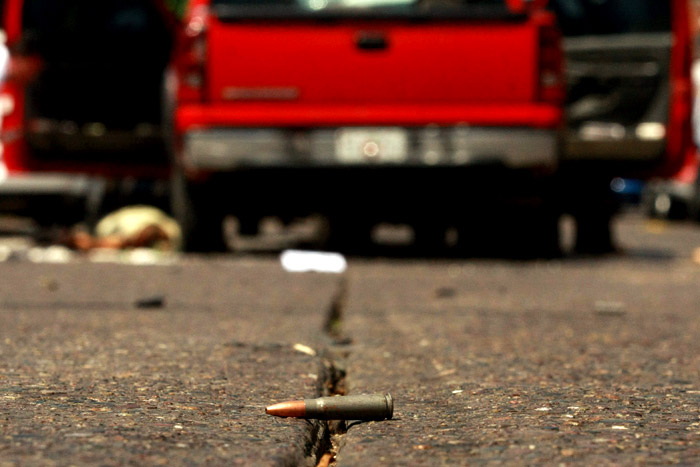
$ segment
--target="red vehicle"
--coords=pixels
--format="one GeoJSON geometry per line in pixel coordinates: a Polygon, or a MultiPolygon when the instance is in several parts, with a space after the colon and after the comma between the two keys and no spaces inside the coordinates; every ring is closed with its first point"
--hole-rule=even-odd
{"type": "Polygon", "coordinates": [[[560,173],[562,198],[579,223],[578,241],[580,251],[599,251],[611,248],[610,220],[616,209],[610,197],[609,183],[615,177],[641,178],[668,177],[680,173],[683,178],[698,164],[691,131],[692,85],[690,73],[692,58],[691,22],[697,21],[697,17],[691,17],[688,0],[605,0],[550,0],[550,7],[557,15],[563,32],[567,67],[566,134],[560,173]]]}
{"type": "Polygon", "coordinates": [[[556,238],[556,212],[548,198],[546,178],[555,172],[558,162],[558,139],[562,118],[563,77],[559,35],[554,15],[543,9],[542,2],[517,0],[435,1],[401,0],[191,0],[187,8],[169,82],[173,120],[175,167],[173,182],[173,208],[184,229],[188,249],[209,250],[221,247],[221,222],[224,215],[236,214],[244,231],[254,232],[261,215],[277,215],[284,219],[321,212],[330,219],[330,238],[339,242],[367,240],[372,224],[380,221],[413,223],[418,239],[440,239],[448,226],[458,227],[462,239],[474,231],[475,213],[487,214],[499,205],[499,218],[509,218],[500,206],[528,207],[537,220],[521,218],[518,237],[554,245],[556,238]],[[537,235],[525,236],[529,228],[537,235]]]}
{"type": "Polygon", "coordinates": [[[101,0],[97,2],[84,0],[5,0],[2,4],[2,27],[10,55],[9,71],[0,88],[0,115],[2,121],[0,170],[5,174],[0,181],[0,208],[30,213],[42,222],[72,222],[84,215],[84,203],[103,189],[101,178],[115,180],[128,177],[133,180],[167,178],[168,164],[166,147],[161,128],[162,93],[164,72],[170,56],[176,21],[157,0],[101,0]],[[67,216],[67,201],[73,201],[74,216],[67,216]]]}

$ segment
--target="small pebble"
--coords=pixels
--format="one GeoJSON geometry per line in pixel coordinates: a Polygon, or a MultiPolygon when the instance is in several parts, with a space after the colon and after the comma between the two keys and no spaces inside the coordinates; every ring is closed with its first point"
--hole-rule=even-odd
{"type": "Polygon", "coordinates": [[[150,308],[163,308],[165,304],[165,298],[161,295],[154,295],[156,296],[145,297],[135,300],[135,307],[143,309],[150,308]]]}

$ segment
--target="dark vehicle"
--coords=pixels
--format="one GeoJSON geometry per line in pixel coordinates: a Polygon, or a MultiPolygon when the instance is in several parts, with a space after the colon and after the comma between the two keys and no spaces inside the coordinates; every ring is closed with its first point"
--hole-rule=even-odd
{"type": "Polygon", "coordinates": [[[341,247],[367,240],[372,224],[382,221],[413,224],[418,239],[441,241],[449,224],[459,226],[461,239],[479,230],[473,220],[497,207],[500,218],[509,218],[503,206],[529,205],[535,217],[522,221],[509,234],[512,242],[525,238],[552,247],[556,242],[556,214],[549,209],[544,180],[556,171],[563,85],[560,40],[554,17],[537,3],[515,0],[446,1],[388,0],[283,0],[262,2],[247,0],[191,0],[186,13],[171,82],[175,169],[172,187],[174,213],[183,226],[187,248],[207,250],[221,248],[221,220],[227,214],[236,214],[245,232],[255,232],[260,216],[275,215],[287,219],[319,212],[330,219],[330,242],[341,247]]]}
{"type": "Polygon", "coordinates": [[[610,219],[616,209],[610,197],[609,182],[615,177],[647,178],[675,175],[695,154],[691,130],[692,89],[690,71],[692,61],[689,8],[687,0],[551,0],[550,7],[557,15],[565,37],[565,51],[567,62],[566,134],[561,167],[563,190],[567,197],[568,206],[579,222],[579,246],[581,250],[593,251],[611,248],[610,219]]]}
{"type": "Polygon", "coordinates": [[[131,177],[167,177],[168,161],[161,125],[162,93],[164,73],[171,52],[175,21],[161,4],[154,0],[30,0],[5,0],[2,21],[10,56],[9,71],[0,91],[2,106],[2,163],[7,176],[0,184],[0,194],[7,207],[14,209],[25,203],[31,212],[33,205],[41,210],[37,216],[60,214],[47,204],[47,198],[56,197],[84,198],[94,186],[88,177],[98,175],[110,178],[131,177]]]}

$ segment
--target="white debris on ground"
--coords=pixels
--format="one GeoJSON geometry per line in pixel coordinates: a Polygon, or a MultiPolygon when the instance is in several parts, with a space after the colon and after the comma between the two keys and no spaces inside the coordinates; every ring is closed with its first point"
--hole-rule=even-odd
{"type": "Polygon", "coordinates": [[[181,255],[175,252],[161,251],[148,248],[137,248],[129,250],[97,249],[81,254],[64,246],[54,245],[46,247],[29,246],[13,242],[9,244],[0,239],[0,262],[23,262],[60,264],[81,261],[100,263],[112,263],[138,265],[166,265],[173,264],[180,260],[181,255]]]}
{"type": "Polygon", "coordinates": [[[21,257],[26,256],[26,252],[32,247],[32,242],[28,239],[24,237],[5,237],[0,239],[0,262],[10,261],[18,259],[21,257]]]}
{"type": "Polygon", "coordinates": [[[295,250],[286,250],[280,255],[280,260],[283,268],[289,272],[314,272],[342,274],[347,268],[347,262],[344,256],[338,253],[295,250]]]}
{"type": "Polygon", "coordinates": [[[26,256],[29,261],[35,263],[53,263],[58,264],[71,262],[75,256],[75,252],[66,247],[58,245],[53,245],[48,247],[32,247],[26,252],[26,256]]]}
{"type": "Polygon", "coordinates": [[[119,250],[103,248],[99,248],[88,252],[87,258],[90,262],[99,263],[113,263],[137,265],[169,265],[177,262],[180,257],[178,253],[166,251],[161,251],[148,248],[137,248],[129,250],[119,250]]]}

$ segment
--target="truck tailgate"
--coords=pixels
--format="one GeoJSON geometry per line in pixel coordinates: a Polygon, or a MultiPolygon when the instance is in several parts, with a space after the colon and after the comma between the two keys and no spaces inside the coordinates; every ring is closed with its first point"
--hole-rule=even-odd
{"type": "Polygon", "coordinates": [[[463,106],[467,104],[507,104],[527,103],[535,100],[537,81],[537,28],[525,20],[504,22],[467,20],[416,21],[346,19],[321,22],[300,20],[248,21],[222,21],[214,18],[210,24],[208,45],[207,91],[209,102],[264,101],[326,105],[438,104],[463,106]]]}

